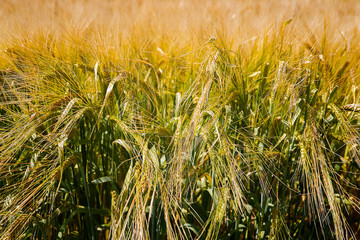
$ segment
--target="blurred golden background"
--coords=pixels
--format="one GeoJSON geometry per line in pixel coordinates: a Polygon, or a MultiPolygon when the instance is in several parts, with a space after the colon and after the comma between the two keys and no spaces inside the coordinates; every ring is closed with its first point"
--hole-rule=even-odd
{"type": "Polygon", "coordinates": [[[350,40],[359,29],[360,1],[354,0],[271,0],[241,1],[231,0],[226,1],[204,0],[195,1],[187,0],[167,1],[163,0],[143,1],[145,0],[124,1],[106,0],[102,1],[92,0],[70,0],[54,1],[36,0],[32,1],[26,0],[4,0],[1,5],[0,12],[0,27],[1,39],[7,39],[19,34],[33,34],[40,31],[55,34],[61,34],[71,32],[113,41],[119,36],[155,39],[160,39],[167,37],[181,41],[198,40],[202,42],[210,36],[221,36],[229,40],[240,42],[246,41],[254,37],[261,36],[272,30],[276,29],[288,19],[293,19],[290,29],[292,38],[304,40],[309,34],[309,29],[313,33],[327,29],[327,33],[337,38],[345,37],[350,40]]]}

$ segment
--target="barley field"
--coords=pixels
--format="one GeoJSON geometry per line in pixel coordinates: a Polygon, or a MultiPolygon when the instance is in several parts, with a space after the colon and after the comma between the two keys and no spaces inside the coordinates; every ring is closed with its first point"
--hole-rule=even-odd
{"type": "Polygon", "coordinates": [[[248,239],[325,239],[350,240],[360,239],[360,4],[358,0],[230,0],[226,1],[186,0],[103,0],[2,0],[0,10],[0,240],[34,239],[130,239],[162,240],[167,239],[229,240],[248,239]]]}

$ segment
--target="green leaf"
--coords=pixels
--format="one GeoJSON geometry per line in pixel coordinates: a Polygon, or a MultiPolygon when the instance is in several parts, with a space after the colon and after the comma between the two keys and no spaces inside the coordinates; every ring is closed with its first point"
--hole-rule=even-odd
{"type": "Polygon", "coordinates": [[[95,179],[91,181],[91,184],[100,184],[113,181],[112,177],[110,176],[105,176],[103,177],[102,177],[95,179]]]}

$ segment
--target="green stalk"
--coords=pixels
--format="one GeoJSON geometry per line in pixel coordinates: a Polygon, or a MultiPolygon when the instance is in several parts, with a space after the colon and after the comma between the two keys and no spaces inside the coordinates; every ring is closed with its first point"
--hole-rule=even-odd
{"type": "Polygon", "coordinates": [[[261,81],[260,80],[260,85],[258,89],[257,96],[256,95],[255,109],[257,109],[259,102],[260,98],[263,94],[264,88],[266,84],[268,74],[269,70],[269,63],[266,63],[263,71],[263,75],[261,81]]]}
{"type": "Polygon", "coordinates": [[[158,239],[158,235],[156,230],[156,214],[157,204],[157,200],[155,197],[154,202],[152,208],[151,221],[152,219],[151,226],[151,239],[158,239]]]}
{"type": "MultiPolygon", "coordinates": [[[[89,219],[90,231],[91,236],[90,237],[91,240],[95,240],[95,236],[94,227],[91,209],[90,206],[90,194],[88,182],[86,180],[86,170],[87,162],[86,151],[86,147],[84,143],[82,143],[81,146],[81,152],[82,156],[83,164],[82,168],[80,168],[83,182],[85,192],[87,203],[87,207],[89,219]]],[[[81,140],[84,141],[85,141],[85,132],[84,121],[81,121],[80,124],[80,132],[81,140]]]]}

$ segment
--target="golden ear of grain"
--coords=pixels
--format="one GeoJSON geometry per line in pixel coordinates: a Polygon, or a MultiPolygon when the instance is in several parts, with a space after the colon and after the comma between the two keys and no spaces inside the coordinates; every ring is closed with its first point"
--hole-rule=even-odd
{"type": "Polygon", "coordinates": [[[344,106],[341,108],[344,110],[359,112],[360,110],[360,104],[348,104],[344,106]]]}
{"type": "Polygon", "coordinates": [[[94,126],[91,132],[90,136],[92,136],[92,135],[99,120],[102,114],[107,100],[111,93],[116,82],[123,78],[125,78],[127,76],[126,72],[120,72],[120,74],[112,80],[108,86],[104,100],[102,106],[98,115],[98,117],[94,126]]]}
{"type": "Polygon", "coordinates": [[[67,158],[63,164],[63,166],[59,166],[61,167],[55,172],[54,177],[55,179],[60,180],[61,176],[63,171],[65,170],[72,164],[78,163],[78,162],[80,158],[81,157],[77,154],[75,154],[67,158]]]}
{"type": "Polygon", "coordinates": [[[206,69],[206,73],[208,73],[209,74],[214,72],[216,68],[216,62],[219,56],[220,52],[218,51],[217,51],[208,63],[206,69]]]}

